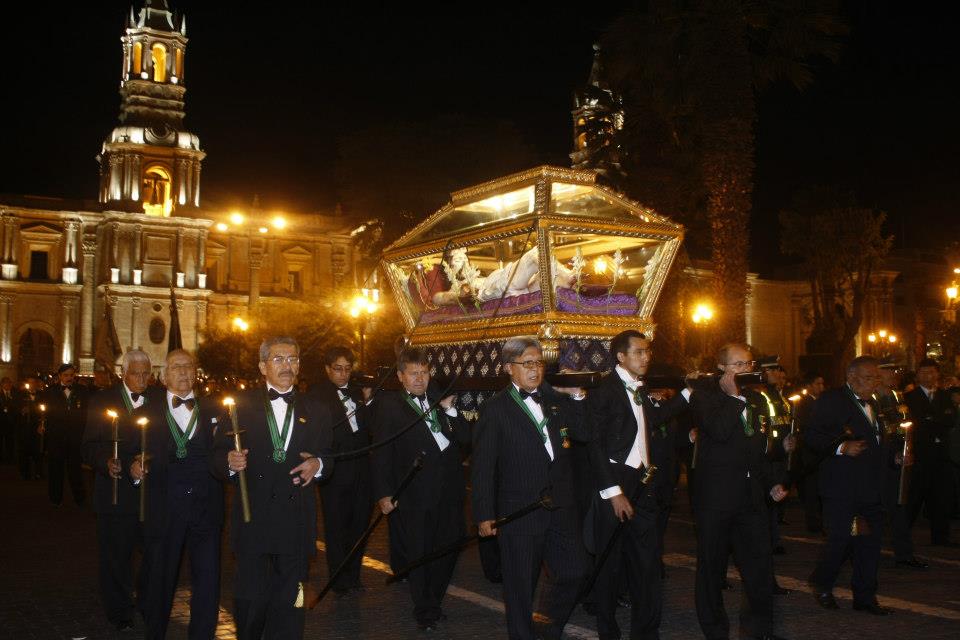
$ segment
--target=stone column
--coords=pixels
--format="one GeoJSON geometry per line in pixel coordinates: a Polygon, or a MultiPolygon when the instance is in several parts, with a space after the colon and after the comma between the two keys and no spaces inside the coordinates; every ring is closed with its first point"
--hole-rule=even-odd
{"type": "Polygon", "coordinates": [[[12,359],[12,306],[15,296],[10,294],[0,295],[0,360],[4,363],[10,363],[12,359]]]}
{"type": "Polygon", "coordinates": [[[208,230],[205,229],[201,229],[198,234],[196,258],[196,273],[195,277],[197,282],[196,286],[199,286],[199,276],[206,273],[205,266],[205,258],[206,244],[208,236],[208,230]]]}
{"type": "Polygon", "coordinates": [[[263,255],[261,252],[255,252],[251,250],[249,257],[250,274],[248,310],[252,314],[258,305],[260,290],[260,277],[259,273],[262,265],[263,255]]]}
{"type": "Polygon", "coordinates": [[[193,347],[195,352],[199,347],[201,341],[200,338],[202,333],[205,332],[207,325],[207,300],[196,300],[195,319],[195,339],[193,347]]]}
{"type": "Polygon", "coordinates": [[[74,348],[74,334],[76,326],[75,320],[78,303],[78,298],[71,296],[62,296],[60,299],[62,310],[62,343],[61,362],[66,363],[72,362],[75,355],[74,348]]]}
{"type": "Polygon", "coordinates": [[[91,375],[93,371],[94,360],[93,353],[93,333],[96,284],[95,259],[97,243],[93,241],[83,242],[82,287],[80,305],[80,351],[79,355],[80,373],[86,375],[91,375]]]}
{"type": "Polygon", "coordinates": [[[139,348],[139,331],[140,309],[142,301],[141,297],[133,297],[131,300],[131,316],[130,347],[134,349],[139,348]]]}

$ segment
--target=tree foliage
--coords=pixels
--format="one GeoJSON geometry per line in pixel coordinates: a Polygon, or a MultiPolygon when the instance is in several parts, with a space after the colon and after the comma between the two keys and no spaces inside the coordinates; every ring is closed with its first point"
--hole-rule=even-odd
{"type": "Polygon", "coordinates": [[[852,195],[825,188],[814,188],[797,195],[790,209],[780,213],[782,232],[781,248],[784,253],[802,258],[804,275],[810,283],[813,330],[807,342],[808,353],[831,353],[834,365],[833,380],[840,379],[839,372],[850,351],[861,324],[871,278],[891,248],[894,237],[882,234],[886,213],[859,206],[852,195]]]}

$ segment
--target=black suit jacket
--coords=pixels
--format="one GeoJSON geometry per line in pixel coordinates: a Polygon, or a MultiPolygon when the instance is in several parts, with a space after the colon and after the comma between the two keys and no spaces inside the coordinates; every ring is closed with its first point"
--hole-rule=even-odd
{"type": "Polygon", "coordinates": [[[405,490],[399,502],[402,509],[408,512],[412,509],[424,509],[440,503],[460,503],[464,498],[464,479],[462,473],[461,454],[470,442],[470,426],[460,413],[454,418],[447,415],[439,404],[439,398],[428,389],[427,397],[429,404],[436,407],[441,423],[441,432],[451,442],[445,451],[441,450],[425,421],[406,399],[408,393],[402,390],[382,393],[377,397],[372,425],[373,441],[381,442],[407,429],[402,435],[373,451],[371,459],[373,494],[375,500],[393,495],[421,452],[426,453],[423,466],[405,490]]]}
{"type": "Polygon", "coordinates": [[[0,424],[7,428],[13,428],[17,424],[19,411],[18,391],[14,388],[10,390],[10,397],[8,398],[4,392],[0,389],[0,424]]]}
{"type": "Polygon", "coordinates": [[[934,392],[932,400],[919,386],[906,394],[905,399],[915,423],[913,438],[914,449],[917,463],[921,465],[929,463],[946,461],[949,457],[949,446],[950,432],[953,426],[955,408],[952,403],[948,392],[939,389],[934,392]]]}
{"type": "MultiPolygon", "coordinates": [[[[586,401],[586,413],[590,436],[590,457],[595,489],[600,491],[619,484],[619,474],[624,472],[625,462],[630,453],[638,431],[638,424],[624,384],[615,370],[607,374],[598,387],[591,390],[586,401]]],[[[642,406],[646,428],[650,463],[658,468],[646,492],[647,497],[657,495],[659,489],[670,483],[669,475],[673,467],[674,443],[670,429],[659,428],[687,409],[688,402],[678,393],[675,397],[661,404],[645,396],[642,406]]]]}
{"type": "MultiPolygon", "coordinates": [[[[362,391],[358,388],[351,387],[346,390],[356,406],[355,416],[359,430],[353,433],[345,406],[339,395],[337,387],[329,380],[325,380],[311,389],[308,395],[324,406],[330,417],[329,423],[322,426],[330,431],[331,453],[336,454],[357,450],[370,445],[370,410],[363,399],[362,391]]],[[[325,483],[332,485],[353,485],[369,475],[369,453],[338,460],[335,471],[325,483]]]]}
{"type": "Polygon", "coordinates": [[[766,493],[784,479],[775,475],[766,456],[766,435],[762,432],[758,411],[753,412],[751,426],[754,434],[747,436],[741,417],[747,403],[722,391],[717,384],[697,389],[692,398],[698,425],[698,439],[694,495],[695,508],[733,511],[748,506],[761,509],[766,503],[766,493]]]}
{"type": "MultiPolygon", "coordinates": [[[[820,495],[826,498],[864,505],[879,504],[888,464],[886,445],[882,435],[882,429],[868,421],[849,387],[845,386],[827,391],[819,397],[815,405],[809,428],[805,437],[807,445],[822,457],[819,473],[820,495]],[[838,440],[846,426],[853,431],[853,440],[863,440],[868,447],[858,456],[837,455],[838,440]],[[877,435],[882,438],[878,444],[877,435]]],[[[874,417],[879,415],[877,404],[870,399],[874,417]]]]}
{"type": "Polygon", "coordinates": [[[159,536],[164,534],[174,512],[183,513],[185,517],[197,518],[197,514],[185,510],[194,508],[193,501],[197,495],[204,505],[198,519],[203,525],[218,528],[223,525],[223,489],[220,483],[209,470],[209,462],[213,451],[214,435],[220,424],[219,408],[205,399],[197,399],[200,408],[194,434],[190,441],[200,455],[205,456],[204,473],[201,480],[193,486],[190,497],[170,495],[170,475],[182,461],[176,457],[176,443],[170,431],[166,418],[167,402],[165,389],[149,390],[148,400],[133,413],[123,436],[124,466],[128,471],[135,455],[140,454],[141,428],[135,423],[140,417],[148,418],[146,449],[147,454],[146,515],[143,525],[144,536],[159,536]]]}
{"type": "Polygon", "coordinates": [[[40,402],[46,405],[46,447],[53,457],[65,455],[68,449],[78,449],[81,445],[83,435],[88,395],[86,389],[76,384],[72,385],[69,401],[64,393],[64,386],[57,384],[45,390],[41,395],[40,402]]]}
{"type": "MultiPolygon", "coordinates": [[[[113,409],[118,415],[118,437],[124,440],[118,444],[118,452],[130,451],[132,438],[138,442],[139,434],[133,423],[132,414],[128,414],[123,398],[126,391],[122,383],[93,394],[87,406],[87,414],[82,444],[83,461],[94,470],[94,484],[93,505],[95,513],[106,514],[137,514],[139,502],[138,491],[131,482],[129,475],[129,465],[121,465],[121,477],[118,482],[118,505],[112,505],[112,482],[106,462],[113,457],[112,422],[106,412],[113,409]]],[[[155,392],[145,393],[145,404],[157,401],[159,395],[155,392]]]]}
{"type": "MultiPolygon", "coordinates": [[[[296,395],[291,437],[284,462],[278,463],[272,459],[273,447],[266,416],[266,385],[235,396],[237,415],[243,448],[248,450],[246,475],[251,511],[251,522],[243,523],[239,489],[235,492],[231,512],[231,541],[234,552],[260,554],[314,555],[317,535],[316,484],[334,472],[334,462],[330,455],[329,413],[326,408],[314,399],[302,394],[296,395]],[[323,465],[320,477],[305,487],[294,485],[289,472],[302,462],[301,451],[320,457],[323,465]]],[[[231,422],[224,411],[216,438],[212,460],[214,473],[224,480],[239,484],[237,475],[230,476],[226,455],[234,448],[231,422]]]]}
{"type": "MultiPolygon", "coordinates": [[[[509,393],[510,386],[487,400],[480,406],[480,418],[475,430],[472,464],[472,500],[474,521],[480,522],[505,516],[539,499],[545,490],[550,494],[554,505],[568,514],[568,520],[578,529],[577,506],[573,483],[573,449],[563,446],[562,430],[566,430],[568,439],[584,440],[589,438],[589,431],[584,425],[584,401],[578,402],[558,393],[545,384],[540,387],[544,415],[550,418],[547,427],[554,455],[552,462],[539,432],[528,416],[509,393]]],[[[503,528],[517,534],[542,534],[550,524],[550,513],[540,508],[503,528]]]]}

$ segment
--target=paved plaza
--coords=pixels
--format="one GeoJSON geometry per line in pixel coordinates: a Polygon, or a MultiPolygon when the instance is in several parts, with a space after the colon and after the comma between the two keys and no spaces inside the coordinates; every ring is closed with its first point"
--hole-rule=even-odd
{"type": "MultiPolygon", "coordinates": [[[[138,638],[143,634],[140,620],[134,632],[118,633],[106,622],[98,599],[94,514],[73,505],[68,498],[60,508],[47,502],[45,481],[23,482],[10,465],[0,467],[0,503],[3,515],[0,538],[0,639],[138,638]]],[[[918,554],[932,565],[926,572],[895,568],[887,548],[881,568],[880,604],[896,609],[893,616],[881,618],[850,610],[849,564],[836,591],[841,611],[825,612],[812,599],[805,584],[823,540],[803,532],[800,508],[792,495],[786,512],[785,543],[788,554],[774,557],[779,584],[795,590],[793,594],[777,597],[777,633],[791,640],[897,638],[935,640],[960,638],[960,550],[926,547],[927,531],[921,526],[914,533],[918,554]]],[[[386,527],[382,524],[371,540],[364,563],[363,581],[368,590],[361,594],[338,599],[331,594],[307,616],[306,638],[330,640],[368,638],[448,638],[453,640],[506,638],[500,587],[483,579],[476,547],[469,547],[461,556],[443,607],[449,620],[429,634],[417,630],[406,584],[387,585],[386,527]]],[[[664,616],[660,636],[665,639],[701,639],[694,608],[695,537],[686,495],[682,488],[678,492],[667,536],[664,616]]],[[[234,638],[231,614],[233,564],[225,543],[219,638],[234,638]]],[[[188,572],[183,570],[169,638],[186,638],[189,593],[188,572]]],[[[565,631],[568,638],[595,638],[595,620],[578,608],[565,631]]],[[[734,625],[741,595],[736,568],[731,568],[732,588],[724,597],[734,625]]],[[[327,574],[321,539],[312,573],[313,594],[321,587],[327,574]]],[[[619,610],[620,625],[628,630],[629,612],[619,610]]],[[[955,525],[953,539],[960,539],[960,532],[955,525]]]]}

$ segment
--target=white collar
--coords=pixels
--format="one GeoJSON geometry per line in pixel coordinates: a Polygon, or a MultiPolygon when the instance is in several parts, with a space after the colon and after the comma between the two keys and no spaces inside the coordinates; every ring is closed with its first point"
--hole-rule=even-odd
{"type": "Polygon", "coordinates": [[[638,385],[638,380],[634,378],[632,374],[618,364],[615,367],[615,371],[623,382],[629,385],[638,385]]]}
{"type": "MultiPolygon", "coordinates": [[[[176,395],[178,395],[167,389],[166,393],[168,402],[172,402],[172,398],[176,395]]],[[[192,389],[186,396],[180,396],[183,401],[189,399],[194,398],[194,393],[192,389]]]]}

